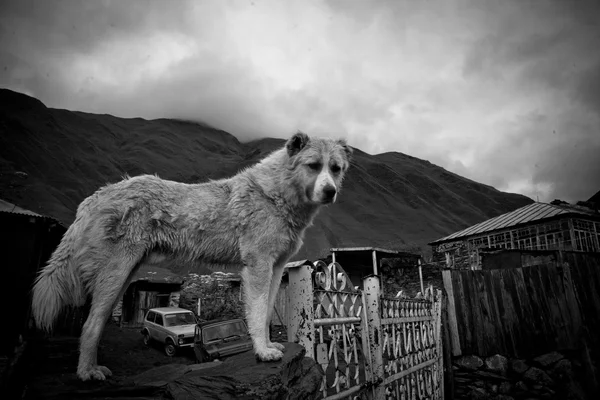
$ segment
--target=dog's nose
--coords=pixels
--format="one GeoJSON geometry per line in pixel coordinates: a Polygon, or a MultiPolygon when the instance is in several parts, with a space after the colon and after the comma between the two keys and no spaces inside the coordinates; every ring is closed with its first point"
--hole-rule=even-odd
{"type": "Polygon", "coordinates": [[[329,200],[333,200],[337,192],[335,187],[331,186],[326,186],[323,191],[325,199],[331,201],[329,200]]]}

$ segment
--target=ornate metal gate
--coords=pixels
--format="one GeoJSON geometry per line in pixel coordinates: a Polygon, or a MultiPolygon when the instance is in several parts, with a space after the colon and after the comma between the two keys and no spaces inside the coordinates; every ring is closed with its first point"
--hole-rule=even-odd
{"type": "Polygon", "coordinates": [[[379,278],[374,276],[366,278],[363,283],[363,291],[355,288],[342,267],[336,263],[327,265],[320,261],[315,263],[303,262],[290,265],[289,312],[288,340],[298,342],[306,348],[308,356],[314,358],[325,371],[321,388],[322,399],[443,399],[443,371],[441,341],[441,291],[434,292],[430,286],[424,295],[416,299],[382,297],[379,278]]]}

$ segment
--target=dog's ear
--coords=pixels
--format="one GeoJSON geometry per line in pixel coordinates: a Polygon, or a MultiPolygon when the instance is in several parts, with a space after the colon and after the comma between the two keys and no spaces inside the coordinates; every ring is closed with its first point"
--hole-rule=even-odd
{"type": "Polygon", "coordinates": [[[304,133],[298,132],[289,139],[286,144],[286,148],[289,156],[291,157],[295,155],[301,151],[306,145],[309,141],[309,136],[304,133]]]}
{"type": "Polygon", "coordinates": [[[353,149],[347,144],[346,140],[342,139],[341,139],[337,141],[337,142],[344,150],[345,151],[348,163],[350,163],[352,159],[353,153],[353,149]]]}

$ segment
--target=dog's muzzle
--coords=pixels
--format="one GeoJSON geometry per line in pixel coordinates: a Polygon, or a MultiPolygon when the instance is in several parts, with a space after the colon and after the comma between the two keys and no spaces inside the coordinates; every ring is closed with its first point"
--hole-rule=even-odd
{"type": "Polygon", "coordinates": [[[323,190],[323,203],[331,203],[335,201],[335,199],[337,192],[336,188],[332,186],[328,185],[323,190]]]}

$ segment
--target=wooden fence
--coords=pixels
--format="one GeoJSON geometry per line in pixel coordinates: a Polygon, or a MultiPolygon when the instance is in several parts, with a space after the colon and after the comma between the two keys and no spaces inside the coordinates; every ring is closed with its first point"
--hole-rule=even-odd
{"type": "Polygon", "coordinates": [[[444,286],[448,295],[448,320],[453,356],[474,354],[485,356],[499,354],[523,357],[561,349],[573,349],[581,347],[583,340],[595,347],[600,345],[597,333],[600,326],[600,254],[567,252],[559,254],[558,261],[550,264],[525,267],[517,265],[507,268],[487,270],[443,270],[444,286]]]}

